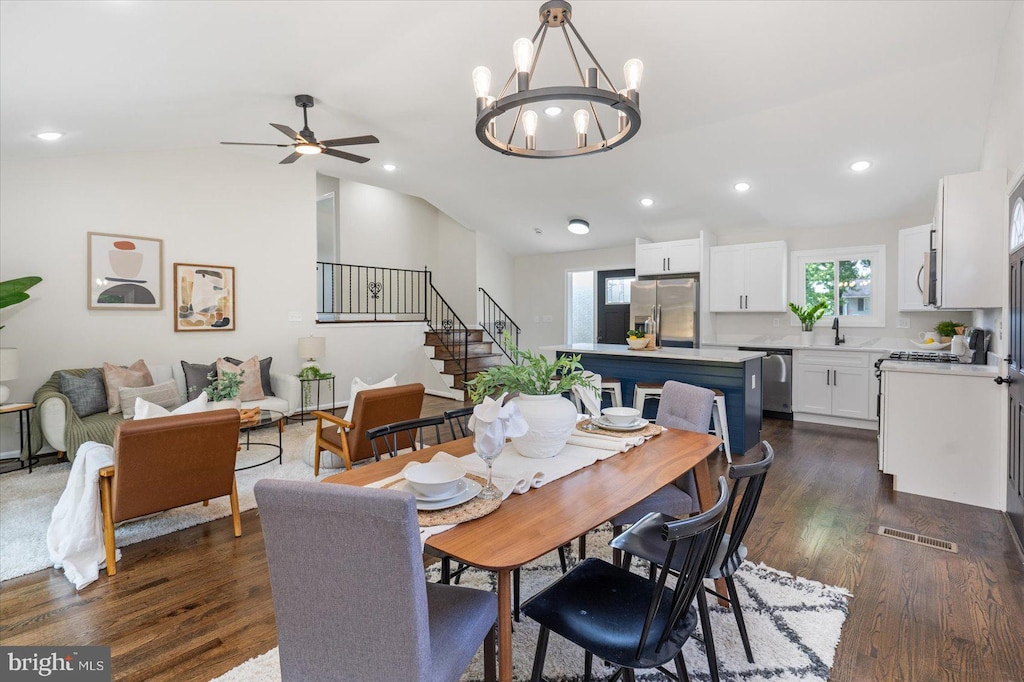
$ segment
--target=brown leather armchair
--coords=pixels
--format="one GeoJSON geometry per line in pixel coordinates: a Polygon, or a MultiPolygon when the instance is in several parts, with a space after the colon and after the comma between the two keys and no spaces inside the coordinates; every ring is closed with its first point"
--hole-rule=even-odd
{"type": "MultiPolygon", "coordinates": [[[[364,390],[356,394],[351,423],[328,412],[318,411],[312,413],[317,417],[314,468],[314,475],[318,476],[322,449],[326,450],[342,458],[346,469],[351,469],[353,463],[374,456],[370,442],[364,434],[370,429],[397,422],[418,418],[421,413],[425,389],[422,384],[417,383],[384,388],[364,390]],[[339,431],[339,427],[350,429],[347,433],[339,431]]],[[[398,448],[403,449],[413,446],[409,434],[399,434],[398,448]]]]}
{"type": "Polygon", "coordinates": [[[116,574],[114,523],[230,494],[235,538],[242,534],[234,470],[239,436],[240,419],[238,410],[218,410],[203,413],[163,417],[138,421],[126,421],[119,425],[114,438],[114,465],[100,470],[100,486],[107,574],[116,574]]]}

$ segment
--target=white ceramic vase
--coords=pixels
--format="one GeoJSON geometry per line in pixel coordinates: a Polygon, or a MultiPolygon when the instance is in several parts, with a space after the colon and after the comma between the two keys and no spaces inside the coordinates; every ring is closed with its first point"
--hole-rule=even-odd
{"type": "Polygon", "coordinates": [[[576,425],[577,411],[573,403],[560,395],[520,395],[514,400],[529,428],[526,435],[516,438],[512,438],[512,442],[517,451],[525,457],[538,458],[547,458],[555,456],[564,446],[576,425]]]}
{"type": "Polygon", "coordinates": [[[814,331],[801,331],[801,344],[809,346],[813,345],[814,335],[814,331]]]}
{"type": "Polygon", "coordinates": [[[241,410],[241,401],[238,399],[228,399],[230,400],[212,401],[207,403],[207,411],[229,409],[241,410]]]}

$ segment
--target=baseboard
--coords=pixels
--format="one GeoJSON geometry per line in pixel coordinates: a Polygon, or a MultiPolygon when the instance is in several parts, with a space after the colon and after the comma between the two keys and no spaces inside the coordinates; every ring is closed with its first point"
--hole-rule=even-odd
{"type": "Polygon", "coordinates": [[[832,415],[821,415],[810,413],[793,413],[793,420],[796,422],[804,422],[861,429],[868,430],[877,431],[878,425],[877,420],[865,420],[831,416],[832,415]]]}

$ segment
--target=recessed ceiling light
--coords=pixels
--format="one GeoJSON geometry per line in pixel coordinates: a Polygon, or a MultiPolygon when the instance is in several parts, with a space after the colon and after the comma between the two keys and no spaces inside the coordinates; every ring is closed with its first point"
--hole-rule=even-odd
{"type": "Polygon", "coordinates": [[[63,135],[63,133],[57,132],[43,132],[36,135],[37,138],[46,141],[54,141],[60,139],[63,135]]]}
{"type": "Polygon", "coordinates": [[[850,169],[856,172],[862,172],[866,170],[871,167],[871,162],[864,160],[854,162],[850,165],[850,169]]]}
{"type": "Polygon", "coordinates": [[[589,233],[590,229],[589,223],[587,221],[580,219],[571,219],[567,227],[567,228],[571,233],[581,235],[589,233]]]}
{"type": "Polygon", "coordinates": [[[563,109],[558,106],[550,106],[544,109],[545,114],[552,117],[557,116],[562,113],[563,109]]]}
{"type": "Polygon", "coordinates": [[[643,198],[640,200],[640,204],[645,207],[649,207],[653,205],[654,204],[654,200],[650,198],[643,198]]]}
{"type": "Polygon", "coordinates": [[[734,185],[734,189],[739,192],[747,192],[750,188],[750,184],[745,182],[739,182],[734,185]]]}
{"type": "Polygon", "coordinates": [[[390,163],[386,163],[382,165],[383,169],[389,172],[395,171],[397,167],[395,164],[390,163]]]}

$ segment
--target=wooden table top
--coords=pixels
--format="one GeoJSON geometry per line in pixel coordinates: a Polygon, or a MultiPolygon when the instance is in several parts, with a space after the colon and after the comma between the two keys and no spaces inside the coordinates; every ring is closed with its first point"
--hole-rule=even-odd
{"type": "MultiPolygon", "coordinates": [[[[495,512],[429,538],[426,543],[427,548],[481,568],[492,570],[511,569],[525,564],[595,528],[700,464],[706,478],[705,460],[722,442],[715,436],[670,429],[640,446],[602,461],[522,495],[513,493],[495,512]]],[[[397,474],[409,461],[427,461],[440,450],[459,457],[473,452],[473,438],[464,438],[326,477],[323,482],[361,486],[397,474]]],[[[709,482],[697,480],[704,490],[709,482]]],[[[704,507],[712,501],[701,500],[704,507]]]]}

